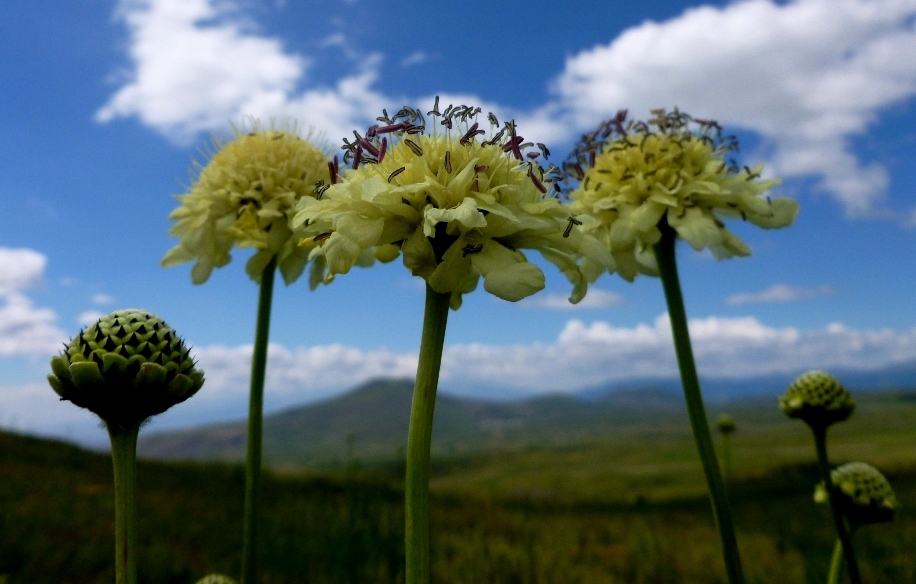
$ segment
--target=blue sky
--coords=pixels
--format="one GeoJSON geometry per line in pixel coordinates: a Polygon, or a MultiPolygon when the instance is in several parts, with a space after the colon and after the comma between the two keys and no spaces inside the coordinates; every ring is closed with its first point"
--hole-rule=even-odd
{"type": "MultiPolygon", "coordinates": [[[[835,367],[876,369],[916,360],[916,312],[912,294],[916,265],[916,98],[916,3],[912,0],[832,0],[618,3],[588,1],[503,3],[469,1],[447,9],[414,2],[292,2],[261,0],[134,0],[64,3],[45,1],[0,6],[0,381],[0,426],[81,439],[97,434],[92,417],[56,400],[44,381],[48,358],[88,320],[116,308],[143,307],[159,314],[192,343],[209,379],[201,394],[153,422],[161,428],[243,416],[257,287],[244,276],[244,250],[201,287],[190,284],[189,267],[159,268],[159,259],[173,245],[166,216],[192,180],[191,160],[201,160],[212,134],[223,135],[245,116],[297,119],[325,135],[330,149],[381,112],[408,103],[427,110],[436,94],[515,118],[525,138],[547,143],[558,162],[581,134],[622,107],[643,118],[650,108],[677,106],[697,116],[716,118],[742,139],[741,163],[766,162],[769,174],[785,179],[775,194],[799,199],[802,211],[792,228],[768,232],[743,224],[731,226],[754,249],[752,257],[721,262],[681,248],[681,271],[701,372],[708,377],[737,377],[835,367]]],[[[516,305],[477,290],[450,319],[441,387],[454,392],[524,395],[676,374],[659,281],[645,277],[630,285],[616,276],[603,276],[578,308],[568,306],[566,280],[547,265],[548,289],[516,305]]],[[[267,403],[272,409],[330,395],[377,375],[412,375],[420,330],[423,284],[397,263],[353,272],[312,293],[303,282],[277,289],[267,403]]]]}

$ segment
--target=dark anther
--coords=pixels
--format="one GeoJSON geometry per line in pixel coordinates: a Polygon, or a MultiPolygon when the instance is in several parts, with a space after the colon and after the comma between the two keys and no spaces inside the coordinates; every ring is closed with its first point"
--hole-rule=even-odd
{"type": "Polygon", "coordinates": [[[381,141],[381,144],[378,156],[377,157],[378,162],[381,163],[387,151],[388,143],[387,138],[383,137],[381,141]]]}
{"type": "Polygon", "coordinates": [[[478,130],[479,123],[475,122],[462,137],[459,142],[463,145],[466,145],[475,135],[480,134],[484,134],[484,130],[478,130]]]}
{"type": "Polygon", "coordinates": [[[435,98],[433,109],[427,112],[427,115],[434,117],[436,116],[440,116],[442,114],[438,111],[439,109],[439,98],[438,94],[435,98]]]}
{"type": "Polygon", "coordinates": [[[360,145],[358,145],[355,151],[353,158],[352,169],[357,169],[361,161],[362,155],[362,149],[360,145]]]}
{"type": "Polygon", "coordinates": [[[393,179],[406,170],[406,168],[404,167],[400,167],[391,173],[388,177],[387,182],[391,183],[393,179]]]}
{"type": "Polygon", "coordinates": [[[543,183],[539,179],[532,171],[533,170],[529,166],[528,175],[532,182],[535,186],[542,194],[546,194],[547,190],[543,183]]]}
{"type": "Polygon", "coordinates": [[[462,253],[463,251],[462,257],[466,257],[471,254],[476,253],[480,253],[483,249],[483,244],[474,245],[470,244],[466,244],[462,249],[462,253]]]}
{"type": "Polygon", "coordinates": [[[446,172],[450,174],[452,170],[451,161],[451,157],[450,152],[448,149],[445,154],[444,163],[444,167],[445,165],[446,172]]]}
{"type": "Polygon", "coordinates": [[[362,139],[359,143],[363,149],[374,157],[378,158],[379,154],[379,149],[367,139],[362,139]]]}
{"type": "Polygon", "coordinates": [[[411,150],[416,156],[422,156],[423,152],[422,148],[415,142],[409,139],[405,139],[404,142],[411,150]]]}
{"type": "Polygon", "coordinates": [[[568,238],[572,231],[574,225],[582,225],[582,222],[578,220],[573,217],[568,217],[568,224],[563,234],[563,238],[568,238]]]}

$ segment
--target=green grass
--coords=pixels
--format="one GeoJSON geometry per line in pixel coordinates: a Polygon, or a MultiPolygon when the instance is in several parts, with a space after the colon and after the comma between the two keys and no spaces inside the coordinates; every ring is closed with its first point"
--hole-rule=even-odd
{"type": "MultiPolygon", "coordinates": [[[[558,446],[507,435],[508,429],[498,429],[489,448],[469,454],[441,451],[435,459],[432,505],[433,580],[440,583],[497,584],[724,583],[716,535],[688,431],[674,413],[652,423],[621,424],[616,433],[583,434],[558,446]]],[[[264,583],[397,583],[403,580],[403,494],[396,460],[355,471],[285,471],[266,477],[262,534],[264,583]]],[[[110,461],[106,457],[60,443],[0,433],[0,582],[7,584],[112,582],[113,510],[110,461]]],[[[770,402],[729,409],[739,428],[733,439],[735,479],[730,488],[743,558],[750,583],[823,583],[834,538],[826,508],[812,504],[812,487],[817,481],[810,438],[803,424],[784,419],[770,402]]],[[[212,571],[238,573],[243,483],[241,466],[227,464],[142,462],[138,468],[140,570],[142,583],[190,583],[212,571]]],[[[864,528],[855,537],[867,583],[916,582],[916,454],[913,450],[916,403],[904,393],[862,397],[853,420],[832,430],[834,464],[859,457],[886,471],[904,507],[894,524],[864,528]]]]}

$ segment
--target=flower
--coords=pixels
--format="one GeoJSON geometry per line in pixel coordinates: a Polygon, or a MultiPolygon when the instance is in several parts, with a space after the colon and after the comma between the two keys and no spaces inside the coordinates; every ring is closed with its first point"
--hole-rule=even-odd
{"type": "Polygon", "coordinates": [[[277,256],[277,263],[286,283],[290,284],[300,276],[308,259],[309,250],[297,245],[289,226],[294,207],[299,199],[316,197],[316,192],[330,182],[329,157],[318,147],[298,136],[298,126],[292,125],[279,129],[262,129],[254,121],[250,132],[234,130],[234,139],[226,143],[213,142],[218,150],[207,165],[199,168],[199,176],[188,193],[175,197],[182,203],[168,217],[176,222],[169,234],[181,237],[180,243],[167,252],[162,261],[164,268],[195,260],[191,280],[199,285],[208,279],[214,267],[222,267],[231,261],[230,251],[234,245],[257,248],[256,252],[246,265],[247,274],[256,282],[273,257],[277,256]]]}
{"type": "Polygon", "coordinates": [[[855,409],[855,402],[843,385],[834,377],[827,372],[814,370],[799,376],[789,387],[786,392],[780,399],[780,407],[788,417],[801,419],[813,427],[825,427],[849,418],[855,409]]]}
{"type": "Polygon", "coordinates": [[[147,311],[136,309],[126,309],[113,312],[82,331],[67,344],[63,353],[51,359],[52,374],[48,376],[49,384],[62,399],[96,413],[111,428],[136,428],[148,417],[161,413],[194,395],[204,383],[203,373],[196,368],[188,347],[164,321],[147,311]]]}
{"type": "Polygon", "coordinates": [[[485,290],[505,300],[517,301],[545,288],[545,274],[520,251],[533,248],[562,270],[574,287],[570,300],[575,303],[585,295],[587,283],[614,266],[611,256],[593,239],[582,234],[566,208],[550,194],[559,175],[554,166],[546,172],[536,160],[547,153],[546,146],[525,154],[521,150],[532,146],[516,134],[514,122],[506,122],[501,129],[495,115],[489,114],[490,134],[484,141],[477,137],[485,134],[476,120],[481,108],[450,106],[440,114],[437,101],[429,114],[445,128],[444,133],[425,134],[425,119],[419,111],[405,107],[391,119],[385,113],[363,138],[358,133],[353,143],[345,141],[345,162],[352,163],[352,169],[318,199],[301,199],[292,224],[303,232],[303,244],[319,244],[311,253],[324,256],[327,267],[326,279],[348,271],[367,250],[383,262],[393,260],[399,253],[413,274],[423,277],[435,292],[452,294],[451,307],[458,308],[462,294],[474,290],[482,276],[485,290]]]}
{"type": "MultiPolygon", "coordinates": [[[[900,505],[889,482],[875,467],[863,462],[850,462],[831,471],[831,481],[835,484],[841,510],[854,526],[866,524],[891,521],[900,505]]],[[[828,494],[823,481],[815,487],[814,501],[818,503],[828,503],[828,494]]]]}
{"type": "Polygon", "coordinates": [[[600,239],[616,260],[618,273],[630,282],[639,273],[658,275],[652,248],[660,239],[662,226],[667,225],[696,250],[709,248],[717,259],[750,255],[750,248],[727,228],[721,219],[739,217],[765,228],[785,227],[792,223],[798,211],[798,202],[787,198],[761,198],[762,194],[780,183],[778,179],[759,179],[763,166],[740,168],[726,158],[731,151],[738,150],[734,137],[722,137],[720,125],[712,121],[695,119],[675,109],[672,113],[653,109],[654,117],[646,122],[625,122],[626,110],[619,112],[615,118],[604,122],[593,133],[585,135],[563,166],[567,174],[582,182],[571,194],[571,211],[584,223],[583,228],[600,239]]]}

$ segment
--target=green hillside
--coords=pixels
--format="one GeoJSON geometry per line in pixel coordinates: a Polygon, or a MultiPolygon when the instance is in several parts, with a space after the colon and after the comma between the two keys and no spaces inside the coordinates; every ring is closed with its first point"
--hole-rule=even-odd
{"type": "MultiPolygon", "coordinates": [[[[433,451],[440,456],[453,457],[484,451],[515,449],[533,446],[565,446],[578,444],[597,434],[603,435],[643,423],[647,411],[670,418],[684,409],[678,395],[662,391],[645,390],[640,392],[619,392],[604,400],[584,401],[571,396],[554,395],[510,402],[495,402],[458,398],[442,393],[437,400],[433,439],[433,451]]],[[[370,464],[396,460],[406,440],[413,383],[406,380],[375,380],[330,400],[282,411],[265,417],[264,426],[265,458],[273,466],[305,465],[331,467],[344,464],[353,457],[370,464]]],[[[242,461],[245,448],[245,423],[241,422],[141,436],[140,453],[149,458],[242,461]]]]}
{"type": "MultiPolygon", "coordinates": [[[[622,500],[612,484],[587,502],[558,490],[538,495],[491,491],[469,478],[453,490],[440,481],[433,487],[431,500],[433,581],[443,584],[725,584],[706,495],[622,500]]],[[[110,464],[107,457],[65,444],[0,432],[0,582],[7,584],[99,584],[112,582],[113,512],[110,464]]],[[[262,564],[265,584],[397,584],[403,581],[403,492],[396,474],[349,472],[267,475],[264,487],[262,564]]],[[[141,584],[191,584],[208,572],[238,573],[244,476],[240,466],[224,464],[141,462],[138,469],[139,568],[141,584]]],[[[733,482],[730,491],[749,584],[823,583],[834,538],[827,511],[810,500],[817,472],[808,464],[785,466],[733,482]]],[[[895,523],[862,529],[855,539],[866,583],[916,582],[916,466],[887,472],[904,507],[895,523]]],[[[516,472],[508,453],[502,459],[465,460],[440,470],[440,478],[474,477],[474,467],[507,478],[516,472]]],[[[583,468],[555,466],[588,450],[525,452],[526,464],[534,464],[539,453],[544,473],[580,475],[583,468]]],[[[635,441],[630,457],[650,460],[659,446],[656,440],[635,441]]],[[[682,475],[672,475],[666,482],[677,483],[682,475]]]]}

